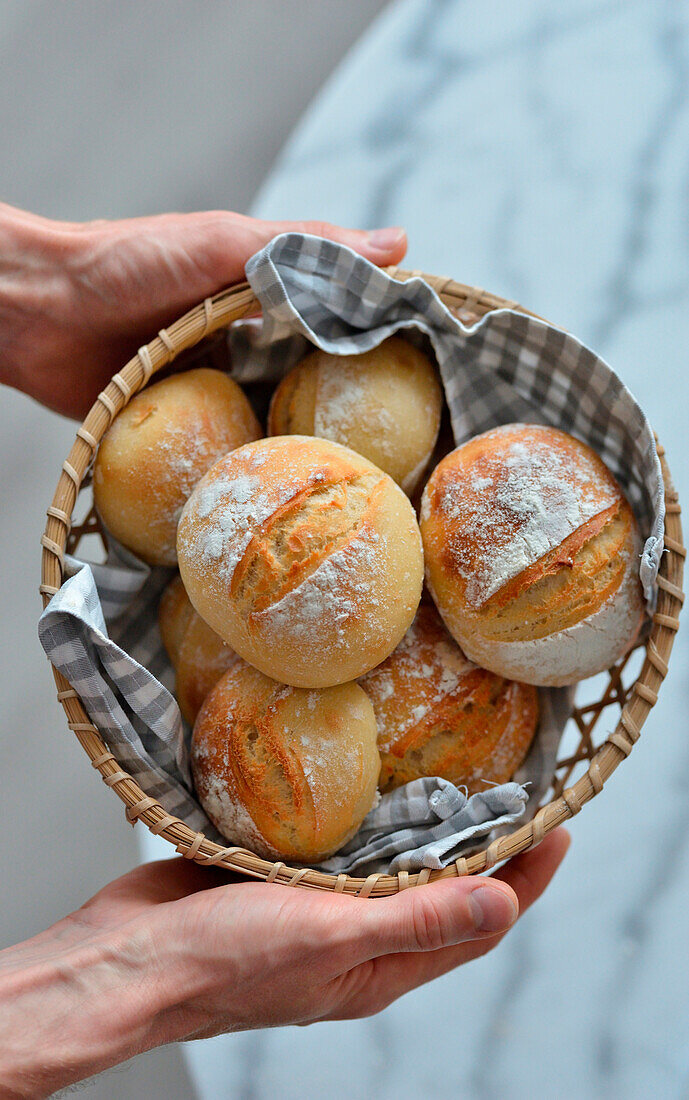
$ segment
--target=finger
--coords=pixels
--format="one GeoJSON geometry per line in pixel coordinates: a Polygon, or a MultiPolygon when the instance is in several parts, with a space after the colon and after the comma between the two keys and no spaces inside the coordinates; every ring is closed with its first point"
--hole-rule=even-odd
{"type": "MultiPolygon", "coordinates": [[[[411,953],[398,952],[373,959],[338,979],[339,991],[338,1010],[326,1018],[350,1018],[377,1012],[405,993],[493,949],[505,934],[504,930],[491,935],[475,938],[436,950],[411,953]]],[[[558,829],[547,837],[538,847],[516,857],[489,881],[510,886],[516,894],[521,915],[540,897],[557,870],[569,847],[570,837],[564,829],[558,829]]],[[[432,892],[444,883],[421,888],[418,893],[432,892]]]]}
{"type": "Polygon", "coordinates": [[[362,230],[345,228],[322,221],[300,221],[294,222],[262,222],[268,235],[266,241],[281,233],[290,232],[300,232],[320,237],[346,245],[378,266],[385,266],[399,263],[405,255],[407,247],[407,239],[405,231],[400,227],[388,227],[369,230],[362,230]]]}
{"type": "Polygon", "coordinates": [[[352,946],[358,957],[357,961],[363,961],[392,953],[422,953],[435,951],[478,938],[484,938],[505,930],[513,924],[518,914],[518,899],[511,887],[504,882],[478,878],[450,878],[439,881],[427,887],[408,890],[359,908],[355,931],[356,941],[352,946]]]}
{"type": "MultiPolygon", "coordinates": [[[[317,221],[264,221],[225,211],[209,211],[187,214],[168,214],[122,221],[89,223],[77,237],[78,270],[85,270],[90,286],[94,281],[93,270],[126,270],[141,288],[125,319],[129,326],[145,332],[150,326],[163,324],[199,301],[243,280],[247,261],[277,235],[289,231],[306,232],[348,245],[375,264],[386,265],[400,262],[406,250],[406,233],[401,229],[352,230],[317,221]]],[[[115,314],[120,331],[123,322],[120,309],[115,314]]]]}
{"type": "MultiPolygon", "coordinates": [[[[221,281],[217,289],[243,279],[245,266],[249,259],[278,235],[289,232],[305,233],[324,238],[348,246],[379,267],[399,263],[406,252],[407,240],[405,231],[400,227],[379,228],[370,230],[349,229],[321,221],[265,221],[230,213],[217,212],[206,214],[189,215],[185,218],[197,220],[193,228],[204,229],[204,249],[209,261],[208,274],[221,281]]],[[[176,223],[180,221],[179,216],[173,216],[176,223]]]]}
{"type": "MultiPolygon", "coordinates": [[[[550,883],[566,854],[571,842],[570,834],[563,828],[558,828],[537,847],[515,857],[504,867],[492,876],[493,880],[505,881],[514,889],[519,901],[520,919],[542,894],[550,883]]],[[[465,957],[459,961],[465,962],[485,954],[497,946],[506,933],[504,932],[487,939],[465,945],[465,957]]],[[[448,954],[445,960],[439,960],[444,967],[438,973],[443,973],[457,965],[448,954]]]]}

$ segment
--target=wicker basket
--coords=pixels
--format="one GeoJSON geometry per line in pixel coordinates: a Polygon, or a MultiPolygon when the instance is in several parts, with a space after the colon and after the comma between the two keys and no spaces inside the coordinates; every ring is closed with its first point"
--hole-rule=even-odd
{"type": "MultiPolygon", "coordinates": [[[[556,765],[548,802],[539,809],[532,821],[493,841],[484,849],[441,870],[356,877],[343,874],[335,875],[268,862],[243,848],[219,846],[168,813],[120,768],[86,713],[74,688],[53,668],[58,694],[69,724],[104,781],[125,804],[128,822],[143,821],[154,834],[164,836],[180,854],[203,865],[216,865],[252,878],[368,897],[382,896],[448,876],[480,873],[539,843],[547,833],[579,812],[584,805],[603,790],[604,783],[633,748],[666,675],[683,598],[682,583],[684,557],[679,501],[672,484],[662,446],[658,446],[665,487],[665,549],[658,578],[659,600],[648,639],[639,656],[643,667],[635,680],[630,672],[635,660],[632,653],[608,671],[605,685],[598,697],[575,709],[562,745],[570,744],[556,765]],[[611,705],[620,711],[615,731],[596,745],[593,733],[601,715],[611,705]]],[[[45,606],[62,583],[64,552],[73,553],[84,536],[100,531],[93,509],[81,525],[71,526],[76,501],[100,439],[114,418],[153,375],[179,355],[240,318],[258,311],[258,302],[246,282],[204,301],[141,349],[108,384],[77,431],[77,437],[63,466],[42,539],[41,595],[45,606]]],[[[493,309],[519,306],[481,290],[418,272],[405,272],[392,268],[389,273],[400,280],[421,274],[460,320],[471,323],[493,309]]]]}

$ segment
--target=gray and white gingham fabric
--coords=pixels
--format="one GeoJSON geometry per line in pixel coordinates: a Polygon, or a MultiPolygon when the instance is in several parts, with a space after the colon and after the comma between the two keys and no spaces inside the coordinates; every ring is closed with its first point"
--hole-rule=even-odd
{"type": "Polygon", "coordinates": [[[650,611],[656,599],[655,583],[663,547],[664,497],[662,475],[651,428],[639,405],[610,366],[571,335],[547,323],[510,310],[494,310],[471,328],[461,324],[419,276],[400,284],[344,246],[316,237],[290,233],[275,239],[247,263],[246,275],[265,312],[263,327],[245,326],[235,340],[239,377],[279,377],[304,353],[304,340],[334,354],[356,354],[376,346],[393,333],[408,330],[422,331],[429,337],[438,360],[457,444],[498,424],[522,421],[543,423],[566,430],[595,448],[616,476],[631,503],[645,539],[640,574],[650,611]],[[302,341],[287,339],[300,333],[302,341]]]}
{"type": "MultiPolygon", "coordinates": [[[[461,325],[420,277],[400,284],[342,245],[305,235],[286,234],[273,241],[247,264],[247,276],[263,307],[263,321],[236,326],[231,335],[233,375],[240,382],[278,379],[313,345],[335,354],[351,354],[370,349],[395,332],[429,338],[438,360],[457,443],[498,424],[518,420],[546,423],[568,430],[593,446],[615,473],[632,503],[646,542],[639,570],[650,610],[654,605],[664,519],[662,478],[650,426],[628,390],[606,364],[567,333],[507,309],[492,313],[471,328],[461,325]]],[[[38,633],[47,655],[78,691],[87,711],[119,763],[172,814],[222,843],[194,796],[188,769],[188,737],[171,691],[173,676],[157,629],[157,601],[172,572],[147,567],[112,542],[106,566],[66,559],[66,581],[42,614],[38,633]]],[[[322,866],[329,871],[392,871],[441,867],[470,850],[498,827],[531,816],[548,787],[560,738],[574,701],[572,689],[541,689],[541,721],[536,739],[515,781],[468,798],[443,779],[419,780],[382,797],[348,846],[322,866]]]]}
{"type": "Polygon", "coordinates": [[[524,787],[514,782],[490,788],[471,797],[447,780],[439,778],[420,778],[382,798],[380,804],[368,814],[355,837],[337,854],[320,864],[320,869],[333,874],[368,870],[373,866],[386,868],[391,875],[401,871],[414,871],[425,867],[440,869],[460,854],[458,837],[462,837],[462,848],[467,851],[471,845],[482,841],[497,828],[511,824],[524,815],[528,795],[524,787]]]}

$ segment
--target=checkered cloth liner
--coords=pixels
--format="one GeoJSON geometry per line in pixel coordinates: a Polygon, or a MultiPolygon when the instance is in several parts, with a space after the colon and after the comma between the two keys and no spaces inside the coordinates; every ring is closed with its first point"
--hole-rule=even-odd
{"type": "MultiPolygon", "coordinates": [[[[469,329],[459,323],[420,277],[398,283],[342,245],[305,235],[287,234],[277,238],[247,264],[247,276],[263,307],[263,322],[236,326],[231,335],[233,374],[240,382],[281,378],[311,343],[336,354],[361,353],[399,330],[412,339],[428,336],[437,356],[457,442],[497,424],[517,420],[547,423],[566,429],[592,445],[611,467],[628,494],[646,539],[640,571],[649,607],[653,606],[663,530],[663,481],[650,427],[631,395],[606,364],[567,333],[507,309],[494,312],[469,329]]],[[[188,768],[188,737],[171,691],[173,676],[156,627],[158,599],[172,572],[149,568],[111,541],[107,565],[93,565],[66,558],[66,580],[41,617],[38,633],[47,655],[78,691],[87,712],[122,767],[171,813],[223,844],[193,796],[188,768]]],[[[515,781],[470,797],[443,779],[419,780],[383,797],[345,849],[322,865],[328,871],[398,871],[443,866],[471,850],[497,828],[532,815],[549,786],[560,737],[573,703],[570,689],[542,690],[540,731],[515,781]]]]}
{"type": "Polygon", "coordinates": [[[488,789],[467,799],[465,793],[445,779],[422,778],[409,783],[395,795],[383,797],[379,806],[368,815],[354,838],[336,855],[320,864],[322,870],[335,874],[365,870],[372,866],[386,866],[390,874],[427,867],[439,869],[445,865],[445,857],[456,858],[458,836],[462,836],[464,849],[483,840],[497,828],[512,824],[524,814],[527,797],[525,788],[514,782],[488,789]]]}
{"type": "Polygon", "coordinates": [[[495,310],[469,329],[459,322],[422,278],[414,277],[401,284],[345,247],[320,238],[292,233],[276,238],[246,264],[247,277],[264,308],[263,329],[246,325],[235,343],[238,355],[250,364],[243,377],[280,377],[303,353],[305,342],[285,339],[296,333],[327,352],[346,355],[369,350],[399,330],[419,330],[429,337],[438,360],[457,444],[498,424],[523,421],[560,427],[583,440],[599,453],[625,490],[646,540],[639,571],[650,611],[654,610],[656,578],[663,546],[664,516],[664,487],[652,430],[638,403],[610,367],[571,335],[546,323],[511,310],[495,310]],[[254,349],[250,360],[245,356],[249,344],[254,349]]]}

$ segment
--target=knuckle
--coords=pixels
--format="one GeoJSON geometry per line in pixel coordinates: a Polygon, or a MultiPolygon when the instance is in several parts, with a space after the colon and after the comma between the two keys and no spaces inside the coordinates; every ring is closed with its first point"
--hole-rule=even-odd
{"type": "Polygon", "coordinates": [[[337,235],[337,229],[333,224],[326,221],[317,220],[313,221],[308,221],[301,223],[303,228],[302,231],[316,236],[327,238],[331,238],[337,235]]]}
{"type": "Polygon", "coordinates": [[[432,897],[427,896],[422,899],[417,899],[417,903],[413,906],[411,916],[411,926],[412,948],[421,951],[430,951],[438,949],[446,945],[450,940],[448,933],[447,920],[440,908],[432,897]]]}

